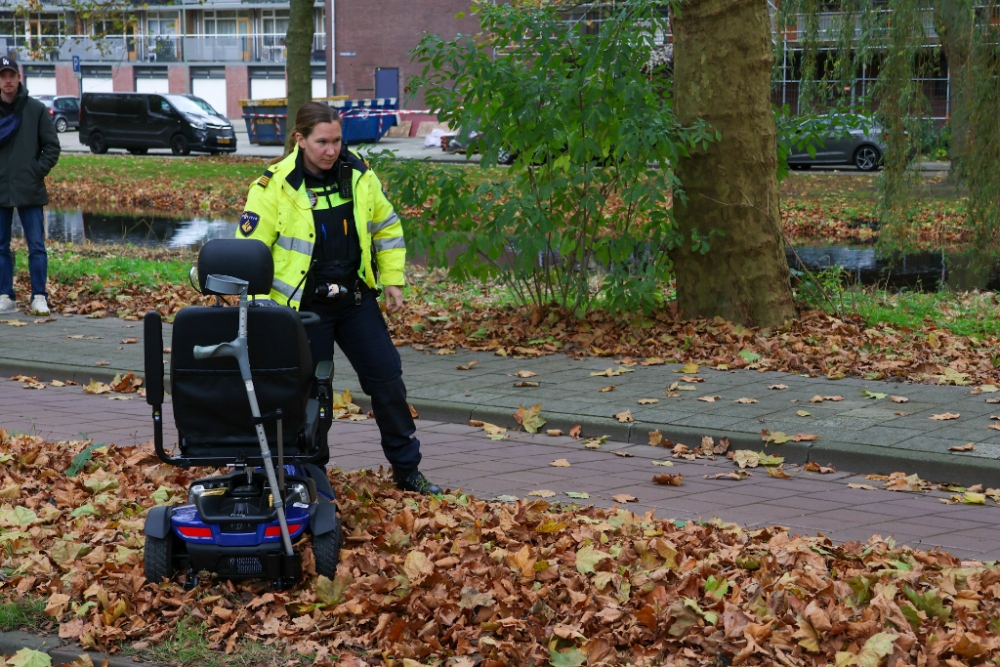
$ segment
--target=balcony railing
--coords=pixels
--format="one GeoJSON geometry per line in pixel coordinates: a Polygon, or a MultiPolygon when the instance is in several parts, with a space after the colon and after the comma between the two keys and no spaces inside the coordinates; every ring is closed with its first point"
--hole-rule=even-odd
{"type": "MultiPolygon", "coordinates": [[[[831,42],[839,40],[846,20],[850,20],[844,12],[823,12],[817,18],[817,40],[821,42],[831,42]]],[[[796,22],[786,28],[783,38],[790,42],[804,41],[807,37],[808,23],[808,16],[800,13],[796,18],[796,22]]],[[[933,9],[920,9],[924,35],[927,40],[936,40],[937,36],[933,19],[933,9]]],[[[867,29],[879,31],[885,36],[891,28],[891,12],[887,10],[877,12],[877,18],[867,29]]],[[[856,13],[853,17],[853,34],[849,37],[853,40],[859,40],[865,27],[863,24],[864,18],[856,13]]]]}
{"type": "MultiPolygon", "coordinates": [[[[129,63],[214,62],[236,62],[282,64],[286,62],[285,34],[256,33],[245,35],[172,35],[134,36],[110,35],[100,38],[82,35],[27,38],[23,35],[0,35],[0,52],[16,51],[21,62],[70,62],[75,55],[85,62],[129,63]]],[[[315,62],[325,62],[325,34],[318,34],[314,36],[311,60],[315,62]]]]}

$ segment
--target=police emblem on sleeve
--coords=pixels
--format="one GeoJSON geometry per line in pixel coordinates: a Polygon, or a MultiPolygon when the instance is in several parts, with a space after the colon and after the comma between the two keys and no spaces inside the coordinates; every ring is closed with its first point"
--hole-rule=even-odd
{"type": "Polygon", "coordinates": [[[249,211],[245,211],[242,215],[239,224],[240,233],[245,237],[250,237],[251,235],[256,229],[259,223],[260,219],[259,215],[249,211]]]}

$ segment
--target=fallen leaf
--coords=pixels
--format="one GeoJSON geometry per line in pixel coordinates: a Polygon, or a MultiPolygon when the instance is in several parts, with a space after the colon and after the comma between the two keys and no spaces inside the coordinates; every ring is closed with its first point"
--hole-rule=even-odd
{"type": "Polygon", "coordinates": [[[109,393],[113,390],[108,384],[99,382],[92,379],[89,384],[84,386],[84,392],[97,395],[102,394],[109,393]]]}
{"type": "Polygon", "coordinates": [[[769,476],[773,478],[784,479],[790,479],[792,476],[782,469],[784,468],[780,465],[776,467],[770,467],[766,468],[766,471],[769,476]]]}
{"type": "Polygon", "coordinates": [[[758,466],[760,462],[760,456],[758,453],[751,450],[737,450],[734,455],[732,460],[742,469],[748,468],[754,468],[758,466]]]}
{"type": "Polygon", "coordinates": [[[521,381],[520,382],[516,382],[513,386],[518,388],[523,387],[538,387],[540,386],[539,382],[531,381],[521,381]]]}
{"type": "Polygon", "coordinates": [[[514,375],[521,378],[527,378],[534,377],[538,375],[538,373],[532,371],[524,370],[519,370],[514,375]]]}
{"type": "Polygon", "coordinates": [[[95,363],[95,366],[101,367],[102,366],[106,366],[110,365],[111,361],[100,361],[95,363]]]}
{"type": "Polygon", "coordinates": [[[683,481],[683,474],[658,474],[651,479],[655,483],[663,485],[681,486],[683,481]]]}
{"type": "Polygon", "coordinates": [[[713,403],[722,397],[717,395],[715,396],[702,396],[697,398],[697,400],[705,402],[713,403]]]}
{"type": "Polygon", "coordinates": [[[559,459],[552,462],[548,465],[555,467],[571,467],[571,465],[566,458],[562,458],[564,459],[559,459]]]}
{"type": "Polygon", "coordinates": [[[546,434],[553,437],[556,437],[564,435],[563,431],[559,429],[548,429],[547,431],[546,429],[546,434]]]}
{"type": "Polygon", "coordinates": [[[419,419],[419,415],[417,410],[411,405],[408,405],[409,410],[412,418],[415,419],[419,419]]]}
{"type": "Polygon", "coordinates": [[[792,437],[793,441],[797,442],[812,441],[817,440],[821,437],[817,434],[799,433],[792,437]]]}
{"type": "Polygon", "coordinates": [[[739,404],[753,404],[758,403],[758,399],[748,398],[738,398],[735,402],[739,404]]]}
{"type": "Polygon", "coordinates": [[[781,390],[788,389],[788,386],[784,384],[776,384],[772,385],[768,385],[767,389],[774,390],[781,390]]]}
{"type": "Polygon", "coordinates": [[[602,444],[607,440],[608,436],[604,435],[599,437],[589,438],[583,441],[584,446],[589,449],[599,449],[602,444]]]}
{"type": "Polygon", "coordinates": [[[464,365],[460,365],[456,366],[456,370],[461,370],[465,371],[470,370],[480,362],[473,360],[475,361],[471,361],[464,365]]]}
{"type": "Polygon", "coordinates": [[[620,503],[636,502],[639,500],[636,497],[626,493],[621,493],[610,496],[613,500],[620,503]]]}
{"type": "Polygon", "coordinates": [[[586,499],[590,498],[589,493],[583,492],[565,492],[568,497],[579,499],[586,499]]]}
{"type": "Polygon", "coordinates": [[[962,452],[967,452],[974,451],[975,447],[974,443],[970,442],[963,445],[949,447],[949,451],[962,452]]]}
{"type": "Polygon", "coordinates": [[[580,439],[582,436],[582,427],[579,425],[575,425],[570,429],[569,433],[569,437],[576,439],[580,439]]]}
{"type": "Polygon", "coordinates": [[[874,400],[881,400],[889,396],[886,393],[874,392],[864,389],[859,392],[865,397],[870,398],[874,400]]]}
{"type": "Polygon", "coordinates": [[[659,430],[656,430],[648,432],[648,439],[649,445],[654,446],[660,446],[663,442],[663,438],[661,433],[659,430]]]}
{"type": "Polygon", "coordinates": [[[671,467],[674,465],[673,462],[669,461],[662,461],[652,460],[652,465],[656,466],[667,467],[671,467]]]}
{"type": "Polygon", "coordinates": [[[614,390],[615,390],[616,386],[615,385],[611,385],[600,389],[599,388],[599,392],[604,393],[610,392],[614,390]]]}
{"type": "Polygon", "coordinates": [[[891,401],[895,403],[905,403],[909,401],[910,400],[906,397],[898,396],[890,396],[891,401]]]}
{"type": "Polygon", "coordinates": [[[847,484],[848,488],[860,489],[867,490],[877,490],[877,488],[871,485],[866,484],[852,483],[847,484]]]}
{"type": "Polygon", "coordinates": [[[621,423],[631,423],[635,421],[631,414],[630,410],[626,410],[619,413],[617,413],[612,416],[621,423]]]}
{"type": "Polygon", "coordinates": [[[50,386],[55,387],[62,387],[66,386],[66,383],[56,380],[54,380],[50,382],[50,386]]]}
{"type": "Polygon", "coordinates": [[[687,363],[680,369],[673,372],[682,373],[688,375],[693,375],[697,373],[699,369],[698,365],[694,363],[687,363]]]}
{"type": "Polygon", "coordinates": [[[536,490],[526,494],[529,496],[534,496],[544,498],[548,498],[556,496],[555,492],[548,490],[536,490]]]}
{"type": "Polygon", "coordinates": [[[704,476],[705,479],[728,479],[740,481],[752,475],[751,471],[741,470],[736,470],[726,473],[719,473],[707,475],[704,476]]]}
{"type": "Polygon", "coordinates": [[[680,378],[680,381],[693,384],[698,383],[704,382],[703,378],[696,376],[689,376],[685,375],[680,378]]]}
{"type": "Polygon", "coordinates": [[[631,453],[626,451],[618,450],[619,451],[614,451],[613,454],[617,456],[626,458],[630,457],[634,457],[634,454],[631,453]]]}
{"type": "Polygon", "coordinates": [[[537,433],[540,428],[547,422],[539,416],[540,410],[543,404],[539,403],[529,408],[520,405],[518,410],[513,416],[516,422],[525,428],[528,433],[537,433]]]}
{"type": "Polygon", "coordinates": [[[946,420],[952,420],[960,418],[960,413],[955,413],[945,412],[947,413],[931,415],[930,420],[937,420],[941,421],[946,420]]]}
{"type": "Polygon", "coordinates": [[[812,416],[811,413],[808,412],[804,410],[798,410],[795,414],[801,417],[805,417],[812,416]]]}
{"type": "Polygon", "coordinates": [[[815,472],[823,474],[835,473],[837,469],[831,466],[822,466],[814,461],[810,461],[803,465],[803,470],[810,472],[815,472]]]}
{"type": "Polygon", "coordinates": [[[121,344],[134,344],[138,342],[138,338],[136,337],[131,337],[133,338],[129,338],[123,339],[121,340],[121,344]]]}
{"type": "Polygon", "coordinates": [[[637,401],[639,405],[646,405],[658,403],[660,399],[650,398],[642,398],[637,401]]]}

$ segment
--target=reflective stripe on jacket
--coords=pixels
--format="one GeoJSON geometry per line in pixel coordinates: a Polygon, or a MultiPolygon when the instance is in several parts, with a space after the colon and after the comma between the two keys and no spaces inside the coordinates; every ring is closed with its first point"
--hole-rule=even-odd
{"type": "MultiPolygon", "coordinates": [[[[306,275],[311,263],[315,238],[315,228],[310,200],[304,182],[293,183],[298,150],[297,145],[290,155],[268,168],[268,172],[251,185],[236,237],[258,239],[271,247],[274,264],[274,279],[269,297],[283,305],[291,298],[290,305],[298,310],[306,275]]],[[[404,284],[405,246],[402,224],[383,192],[380,182],[360,157],[347,151],[346,158],[353,168],[352,177],[355,222],[361,247],[361,265],[358,276],[373,289],[379,284],[400,286],[404,284]],[[372,257],[374,252],[378,276],[374,275],[372,257]]]]}

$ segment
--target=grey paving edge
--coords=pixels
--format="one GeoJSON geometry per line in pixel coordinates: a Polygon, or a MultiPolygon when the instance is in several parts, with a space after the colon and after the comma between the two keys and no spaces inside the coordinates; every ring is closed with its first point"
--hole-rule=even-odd
{"type": "MultiPolygon", "coordinates": [[[[935,482],[952,482],[965,485],[980,484],[1000,488],[1000,460],[978,457],[972,458],[891,447],[841,442],[822,439],[811,442],[791,442],[780,445],[766,445],[758,435],[708,428],[693,428],[653,422],[638,422],[623,424],[612,418],[543,411],[547,429],[556,428],[568,432],[575,425],[582,426],[584,437],[608,436],[613,441],[640,445],[648,443],[648,432],[658,430],[667,439],[694,447],[700,444],[702,436],[709,435],[717,439],[728,436],[732,449],[751,449],[783,456],[788,463],[805,463],[812,460],[822,465],[832,464],[840,470],[868,474],[886,474],[901,471],[935,482]]],[[[513,429],[518,428],[511,408],[414,398],[409,401],[423,420],[465,424],[472,418],[513,429]]],[[[83,383],[93,379],[107,383],[120,369],[88,367],[22,360],[0,360],[0,375],[28,374],[38,376],[41,380],[68,379],[83,383]]],[[[354,401],[366,410],[370,410],[370,400],[364,395],[356,395],[354,401]]],[[[169,387],[169,377],[164,381],[169,387]]]]}
{"type": "Polygon", "coordinates": [[[94,665],[101,665],[106,659],[108,667],[156,667],[150,663],[144,663],[120,656],[114,656],[94,651],[85,650],[79,645],[60,646],[60,639],[56,637],[44,637],[22,631],[0,632],[0,655],[11,655],[24,648],[42,651],[49,655],[54,665],[70,664],[83,654],[89,655],[94,665]]]}

